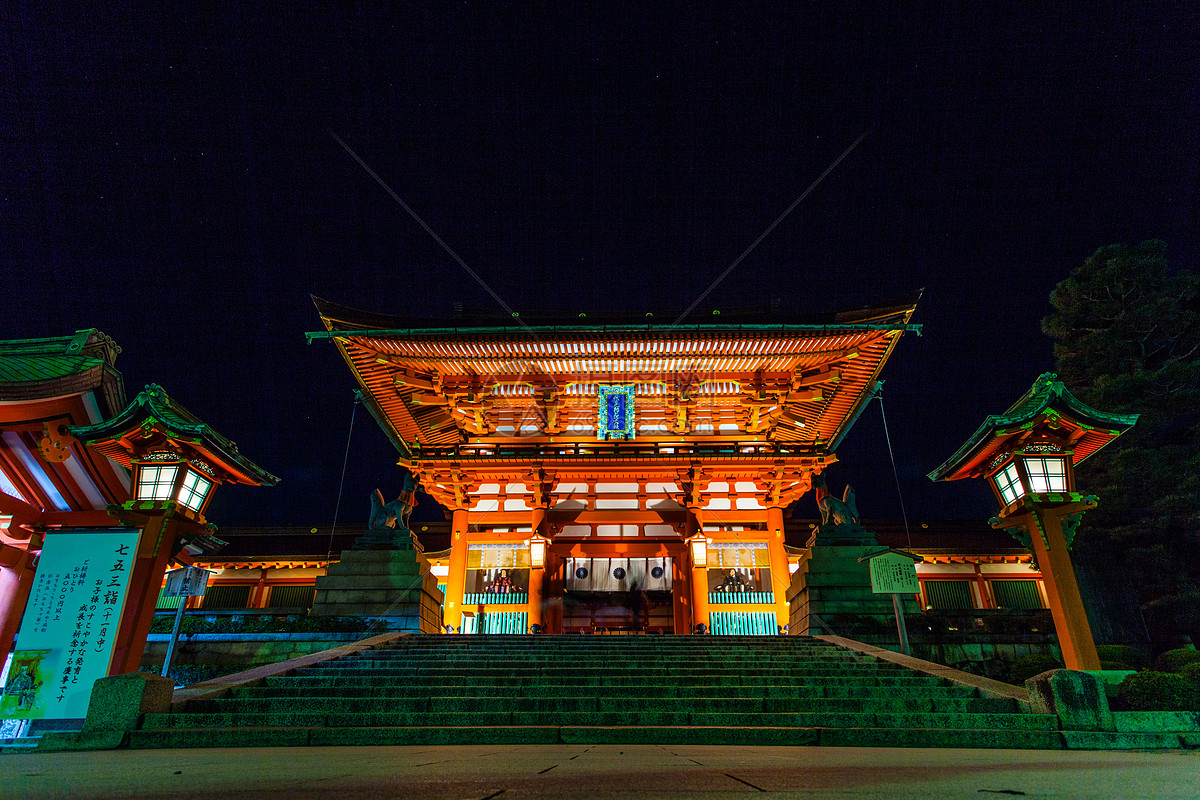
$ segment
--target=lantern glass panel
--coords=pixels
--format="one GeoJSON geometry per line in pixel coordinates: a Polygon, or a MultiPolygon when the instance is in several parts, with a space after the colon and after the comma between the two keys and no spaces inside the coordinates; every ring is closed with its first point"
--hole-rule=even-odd
{"type": "Polygon", "coordinates": [[[540,538],[533,538],[530,542],[530,552],[529,550],[530,565],[535,568],[544,568],[546,547],[547,541],[540,538]]]}
{"type": "Polygon", "coordinates": [[[1006,505],[1025,495],[1026,491],[1017,471],[1016,465],[1010,462],[1006,467],[995,474],[993,478],[1003,500],[1006,505]]]}
{"type": "Polygon", "coordinates": [[[141,465],[138,471],[137,494],[137,500],[170,500],[171,492],[179,469],[177,465],[141,465]]]}
{"type": "Polygon", "coordinates": [[[1036,493],[1067,492],[1067,487],[1065,459],[1060,457],[1025,457],[1024,461],[1030,485],[1030,491],[1036,493]]]}
{"type": "Polygon", "coordinates": [[[187,508],[195,512],[199,511],[213,485],[212,481],[189,468],[185,476],[177,498],[178,502],[187,508]]]}

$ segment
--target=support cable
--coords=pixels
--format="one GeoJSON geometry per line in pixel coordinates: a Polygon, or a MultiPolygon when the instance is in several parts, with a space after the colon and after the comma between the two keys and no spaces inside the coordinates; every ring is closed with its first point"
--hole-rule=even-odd
{"type": "Polygon", "coordinates": [[[881,392],[876,395],[879,401],[884,431],[896,485],[901,511],[906,533],[908,547],[912,548],[911,534],[907,517],[895,459],[885,414],[882,394],[881,392]]]}
{"type": "Polygon", "coordinates": [[[343,492],[352,435],[357,409],[362,401],[362,395],[356,391],[354,401],[345,451],[343,466],[331,529],[327,553],[327,559],[331,559],[332,553],[332,546],[337,524],[343,492]]]}

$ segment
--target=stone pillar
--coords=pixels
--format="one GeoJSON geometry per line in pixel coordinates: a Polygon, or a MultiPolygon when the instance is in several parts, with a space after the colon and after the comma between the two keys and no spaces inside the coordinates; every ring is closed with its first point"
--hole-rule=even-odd
{"type": "Polygon", "coordinates": [[[777,625],[781,628],[789,624],[789,610],[786,596],[790,585],[790,572],[784,542],[783,508],[770,506],[767,510],[767,528],[769,564],[772,580],[769,589],[773,594],[775,599],[774,607],[777,620],[777,625]]]}
{"type": "Polygon", "coordinates": [[[1079,512],[1078,508],[1064,507],[1052,509],[1035,508],[1029,512],[1030,518],[1025,523],[1043,579],[1066,668],[1070,670],[1098,670],[1102,667],[1078,587],[1062,525],[1063,518],[1079,512]]]}
{"type": "Polygon", "coordinates": [[[462,607],[467,559],[468,540],[467,533],[468,526],[466,509],[455,509],[452,513],[452,523],[451,534],[452,544],[449,562],[443,613],[443,626],[452,626],[457,630],[461,630],[462,620],[462,607]]]}
{"type": "Polygon", "coordinates": [[[33,557],[28,551],[0,543],[0,664],[5,659],[11,648],[33,585],[35,573],[33,566],[33,557]]]}
{"type": "Polygon", "coordinates": [[[132,565],[125,603],[109,669],[109,675],[136,672],[140,665],[167,566],[178,536],[178,522],[169,512],[163,515],[150,517],[138,540],[137,556],[132,565]]]}

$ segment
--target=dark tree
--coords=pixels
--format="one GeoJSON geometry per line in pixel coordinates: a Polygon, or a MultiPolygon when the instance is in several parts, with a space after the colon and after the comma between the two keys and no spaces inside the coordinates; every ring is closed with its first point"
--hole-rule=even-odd
{"type": "Polygon", "coordinates": [[[1098,494],[1101,505],[1087,517],[1085,535],[1110,543],[1112,552],[1123,558],[1136,586],[1151,635],[1160,640],[1181,634],[1200,635],[1200,277],[1190,270],[1171,270],[1165,260],[1165,242],[1147,241],[1135,246],[1113,245],[1099,249],[1068,278],[1057,285],[1050,298],[1056,312],[1043,320],[1043,331],[1054,339],[1059,376],[1073,392],[1100,410],[1141,414],[1138,424],[1115,443],[1083,463],[1077,474],[1081,492],[1098,494]]]}

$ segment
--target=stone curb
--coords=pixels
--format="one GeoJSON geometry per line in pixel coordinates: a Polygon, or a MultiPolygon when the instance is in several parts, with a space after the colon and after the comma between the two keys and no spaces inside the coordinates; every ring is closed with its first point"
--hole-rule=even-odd
{"type": "Polygon", "coordinates": [[[975,688],[990,696],[1013,699],[1025,704],[1030,703],[1030,696],[1027,689],[958,670],[945,666],[834,635],[823,635],[813,637],[848,649],[894,663],[924,674],[947,679],[956,683],[975,688]]]}

